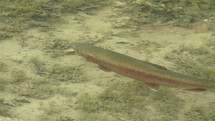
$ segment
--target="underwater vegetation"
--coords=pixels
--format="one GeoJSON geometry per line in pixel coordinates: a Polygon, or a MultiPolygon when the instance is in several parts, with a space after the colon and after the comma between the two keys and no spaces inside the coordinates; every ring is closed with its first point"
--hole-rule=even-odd
{"type": "Polygon", "coordinates": [[[14,68],[11,72],[12,82],[15,83],[20,83],[26,81],[27,81],[28,78],[25,72],[21,70],[15,69],[14,68]]]}
{"type": "Polygon", "coordinates": [[[44,61],[35,57],[32,57],[29,61],[31,64],[32,69],[35,74],[40,75],[46,75],[48,70],[48,69],[47,65],[48,67],[47,62],[44,61]]]}
{"type": "Polygon", "coordinates": [[[177,96],[175,92],[166,88],[162,88],[158,91],[153,92],[153,91],[145,87],[142,83],[138,82],[130,82],[124,83],[119,81],[114,83],[103,92],[95,96],[87,94],[83,95],[78,99],[76,108],[82,111],[84,115],[83,120],[88,118],[84,116],[90,116],[91,120],[95,120],[100,119],[105,121],[114,120],[114,121],[121,120],[133,120],[138,121],[147,120],[160,121],[161,117],[166,117],[161,120],[169,119],[167,120],[177,119],[177,115],[181,108],[178,107],[183,107],[183,101],[177,96]],[[105,115],[106,119],[101,119],[105,115]]]}
{"type": "Polygon", "coordinates": [[[71,48],[71,42],[67,40],[57,39],[51,39],[53,40],[46,41],[44,45],[45,45],[44,50],[49,53],[51,57],[57,57],[65,55],[69,53],[68,50],[69,49],[71,48]]]}
{"type": "MultiPolygon", "coordinates": [[[[10,84],[9,89],[12,92],[20,96],[31,97],[31,98],[42,99],[50,98],[51,97],[55,94],[59,94],[69,96],[73,95],[77,95],[77,94],[73,92],[69,92],[65,87],[58,87],[58,85],[66,83],[70,84],[75,83],[83,83],[88,81],[83,74],[81,69],[80,71],[80,68],[69,65],[60,64],[56,63],[50,63],[46,61],[39,59],[41,58],[32,57],[29,61],[30,72],[26,72],[20,69],[14,68],[9,68],[11,71],[8,72],[10,77],[6,78],[2,77],[1,79],[0,77],[0,86],[2,90],[4,86],[8,86],[4,83],[6,83],[10,84]]],[[[28,68],[27,65],[26,68],[28,68]]]]}
{"type": "MultiPolygon", "coordinates": [[[[2,76],[0,78],[0,90],[3,90],[6,84],[7,84],[7,80],[6,77],[2,76]]],[[[0,61],[0,74],[3,74],[6,70],[7,72],[7,65],[5,63],[0,61]]]]}
{"type": "Polygon", "coordinates": [[[60,81],[64,81],[74,83],[78,83],[87,82],[88,80],[82,76],[83,74],[79,68],[75,67],[63,66],[59,65],[55,65],[50,71],[50,72],[49,76],[51,80],[60,81]]]}
{"type": "Polygon", "coordinates": [[[74,83],[86,82],[88,80],[83,76],[82,70],[81,72],[80,68],[69,65],[57,64],[51,64],[47,62],[40,60],[42,59],[38,59],[34,57],[30,60],[30,62],[32,65],[33,70],[36,74],[41,76],[42,77],[46,78],[50,81],[55,81],[53,82],[62,81],[74,83]]]}
{"type": "Polygon", "coordinates": [[[147,0],[129,0],[125,1],[118,1],[120,4],[115,5],[115,20],[112,20],[116,23],[120,21],[120,22],[124,22],[124,24],[116,24],[116,27],[137,27],[138,25],[145,24],[154,24],[156,25],[164,23],[168,24],[168,22],[170,22],[169,24],[184,27],[192,27],[195,22],[202,21],[206,19],[209,19],[214,17],[213,13],[214,9],[215,2],[212,0],[204,0],[206,1],[198,0],[147,0]]]}
{"type": "MultiPolygon", "coordinates": [[[[12,88],[12,92],[18,94],[16,95],[22,96],[34,98],[39,99],[45,99],[53,96],[53,94],[54,90],[52,86],[54,86],[53,84],[48,85],[44,85],[45,83],[43,81],[34,79],[29,82],[25,82],[18,85],[15,85],[13,89],[12,88]],[[40,82],[37,82],[38,81],[40,82]]],[[[48,84],[47,82],[46,84],[48,84]]]]}
{"type": "MultiPolygon", "coordinates": [[[[69,104],[69,100],[70,101],[72,100],[63,99],[55,100],[51,99],[47,104],[41,104],[41,107],[40,107],[43,111],[44,112],[41,116],[41,121],[45,120],[52,121],[50,120],[59,121],[72,121],[75,120],[70,117],[71,116],[66,116],[65,114],[69,108],[67,104],[69,104]]],[[[72,116],[71,112],[70,115],[72,116]]]]}
{"type": "Polygon", "coordinates": [[[0,25],[0,40],[3,39],[14,36],[15,33],[20,32],[27,29],[31,27],[41,27],[50,28],[55,22],[59,21],[62,14],[70,12],[75,13],[79,11],[86,11],[93,8],[94,9],[104,5],[104,2],[101,0],[34,0],[36,1],[22,0],[23,1],[18,0],[12,1],[14,0],[2,0],[4,1],[0,1],[0,16],[1,20],[0,25]]]}
{"type": "Polygon", "coordinates": [[[0,91],[3,91],[7,83],[7,79],[2,77],[0,77],[0,91]]]}
{"type": "Polygon", "coordinates": [[[150,54],[148,53],[159,51],[159,50],[163,45],[160,43],[147,40],[143,40],[141,41],[136,45],[132,47],[132,49],[137,51],[138,52],[145,51],[143,52],[150,54]]]}
{"type": "Polygon", "coordinates": [[[0,62],[0,72],[5,71],[6,67],[6,64],[2,62],[0,62]]]}
{"type": "MultiPolygon", "coordinates": [[[[91,115],[92,120],[102,119],[103,115],[106,115],[104,116],[108,118],[103,121],[114,119],[113,120],[117,121],[117,119],[119,120],[123,120],[120,118],[127,118],[131,117],[134,119],[142,118],[144,117],[143,112],[145,112],[145,106],[144,104],[145,100],[145,96],[143,95],[148,95],[149,92],[143,90],[145,89],[136,84],[132,85],[132,83],[123,84],[117,83],[113,85],[107,89],[102,93],[96,96],[92,96],[88,94],[83,95],[78,99],[77,104],[77,109],[82,110],[85,115],[86,116],[91,115]],[[99,114],[100,115],[95,115],[95,114],[99,114]],[[130,88],[128,87],[130,84],[130,88]]],[[[88,117],[83,117],[81,118],[85,119],[88,117]]]]}
{"type": "Polygon", "coordinates": [[[215,48],[214,40],[207,40],[207,41],[200,46],[201,47],[184,46],[180,46],[180,47],[175,49],[170,53],[166,55],[165,59],[175,62],[178,65],[180,65],[180,67],[178,66],[179,69],[189,73],[195,75],[208,79],[215,80],[215,74],[214,76],[215,70],[215,48]]]}
{"type": "Polygon", "coordinates": [[[209,104],[200,105],[191,107],[185,114],[186,121],[211,121],[215,120],[215,104],[213,103],[207,103],[209,104]]]}
{"type": "MultiPolygon", "coordinates": [[[[8,84],[8,78],[4,77],[6,76],[1,76],[5,74],[3,73],[6,72],[8,68],[8,65],[5,63],[0,61],[0,75],[1,73],[0,82],[0,91],[3,92],[4,92],[4,91],[8,84]]],[[[8,106],[4,100],[4,97],[1,96],[0,99],[0,116],[10,116],[10,109],[12,108],[9,104],[8,106]]]]}
{"type": "Polygon", "coordinates": [[[9,111],[11,108],[11,106],[7,105],[6,106],[3,99],[0,99],[0,108],[1,106],[0,111],[0,116],[10,116],[10,112],[9,111]]]}
{"type": "Polygon", "coordinates": [[[182,109],[184,104],[183,100],[176,96],[176,92],[168,90],[168,89],[163,88],[159,89],[159,91],[155,92],[151,95],[152,104],[153,102],[155,104],[155,108],[161,113],[165,115],[168,115],[170,119],[171,118],[173,119],[177,117],[177,115],[180,110],[181,107],[182,109]]]}

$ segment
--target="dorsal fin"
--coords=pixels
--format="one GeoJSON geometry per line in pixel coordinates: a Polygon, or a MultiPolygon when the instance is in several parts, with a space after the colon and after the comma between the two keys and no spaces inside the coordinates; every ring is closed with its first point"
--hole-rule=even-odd
{"type": "Polygon", "coordinates": [[[163,66],[151,63],[147,62],[145,62],[145,63],[158,68],[162,69],[167,70],[167,68],[163,66]]]}

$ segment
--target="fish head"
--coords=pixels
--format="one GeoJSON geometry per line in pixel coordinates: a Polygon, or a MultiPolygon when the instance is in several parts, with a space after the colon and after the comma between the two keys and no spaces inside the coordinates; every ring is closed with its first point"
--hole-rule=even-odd
{"type": "Polygon", "coordinates": [[[95,56],[94,53],[96,51],[94,46],[92,45],[94,44],[86,43],[72,43],[72,48],[74,49],[75,53],[80,54],[78,55],[87,56],[85,55],[90,56],[95,56]]]}

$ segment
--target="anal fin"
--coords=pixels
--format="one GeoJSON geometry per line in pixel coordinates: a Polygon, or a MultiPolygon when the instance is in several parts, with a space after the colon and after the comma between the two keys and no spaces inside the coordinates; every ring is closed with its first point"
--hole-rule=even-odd
{"type": "Polygon", "coordinates": [[[111,72],[111,70],[103,66],[98,65],[98,68],[106,72],[111,72]]]}
{"type": "Polygon", "coordinates": [[[184,90],[196,92],[203,92],[207,90],[208,89],[200,88],[195,88],[191,89],[184,89],[184,90]]]}
{"type": "Polygon", "coordinates": [[[143,83],[151,89],[155,91],[157,91],[159,89],[160,85],[156,84],[148,83],[143,83]]]}

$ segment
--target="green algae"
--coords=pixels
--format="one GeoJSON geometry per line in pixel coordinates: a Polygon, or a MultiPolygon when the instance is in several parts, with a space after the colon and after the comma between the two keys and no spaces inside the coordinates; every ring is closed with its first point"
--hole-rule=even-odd
{"type": "Polygon", "coordinates": [[[103,102],[107,104],[104,108],[109,111],[117,113],[118,112],[122,111],[126,113],[132,113],[131,107],[135,106],[140,108],[140,109],[144,108],[144,106],[145,96],[149,95],[150,92],[151,91],[146,88],[140,83],[128,83],[122,84],[117,82],[109,88],[107,89],[100,95],[97,97],[103,102]]]}
{"type": "MultiPolygon", "coordinates": [[[[79,98],[77,102],[78,102],[76,106],[78,110],[81,110],[86,116],[88,115],[92,115],[92,119],[95,120],[99,119],[98,115],[94,115],[96,114],[100,114],[101,115],[105,113],[105,117],[108,117],[112,115],[111,120],[118,120],[123,118],[123,120],[131,120],[140,121],[144,119],[145,120],[155,120],[162,119],[159,117],[163,117],[162,120],[169,119],[173,120],[178,118],[177,116],[181,108],[179,107],[183,107],[183,100],[178,97],[174,91],[165,88],[161,88],[161,89],[155,92],[152,91],[146,87],[141,83],[137,82],[133,82],[123,83],[118,82],[106,89],[102,93],[95,96],[94,94],[94,96],[87,94],[83,95],[79,98]],[[157,115],[155,118],[150,116],[150,112],[157,115]]],[[[86,119],[85,117],[82,118],[86,119]]]]}
{"type": "Polygon", "coordinates": [[[93,114],[84,114],[83,117],[82,117],[78,120],[83,121],[118,121],[115,119],[111,117],[113,116],[109,116],[100,114],[91,115],[93,114]]]}
{"type": "Polygon", "coordinates": [[[68,52],[67,50],[70,49],[72,44],[67,40],[57,39],[53,39],[49,41],[46,41],[44,45],[45,45],[44,49],[47,53],[48,52],[51,57],[56,57],[63,56],[69,53],[68,52]]]}
{"type": "Polygon", "coordinates": [[[208,40],[199,47],[185,46],[180,46],[180,47],[175,49],[170,53],[165,56],[165,59],[175,62],[177,65],[181,65],[176,68],[179,68],[181,70],[193,75],[200,76],[200,77],[208,79],[213,80],[215,79],[214,72],[215,57],[214,48],[214,42],[210,40],[208,40]],[[211,46],[206,46],[209,45],[211,46]]]}
{"type": "MultiPolygon", "coordinates": [[[[6,78],[2,76],[1,78],[0,76],[0,90],[3,90],[7,83],[7,79],[6,78]]],[[[5,63],[0,61],[0,74],[2,74],[6,71],[7,71],[8,68],[6,64],[5,63]]]]}
{"type": "Polygon", "coordinates": [[[123,27],[130,27],[134,28],[144,24],[150,24],[154,25],[169,24],[177,26],[185,27],[187,28],[192,26],[195,22],[202,21],[206,18],[214,17],[213,13],[214,9],[213,7],[215,3],[213,0],[208,0],[204,1],[198,0],[159,0],[160,1],[154,0],[137,0],[135,1],[131,0],[130,0],[122,2],[123,1],[119,1],[124,4],[116,6],[116,10],[115,12],[117,13],[115,17],[116,21],[115,22],[122,20],[122,18],[127,18],[127,21],[122,21],[127,25],[123,25],[123,27]]]}
{"type": "Polygon", "coordinates": [[[184,121],[211,121],[215,120],[215,104],[213,103],[209,103],[204,105],[199,105],[191,107],[185,114],[186,120],[184,121]]]}
{"type": "Polygon", "coordinates": [[[144,118],[142,117],[145,115],[142,115],[145,110],[145,95],[148,95],[150,91],[148,91],[144,88],[140,88],[144,86],[142,86],[138,84],[126,83],[118,83],[117,86],[110,87],[107,89],[102,93],[96,96],[92,96],[88,94],[82,95],[78,100],[77,109],[81,110],[84,114],[91,115],[95,115],[93,116],[94,120],[101,118],[96,115],[93,114],[97,114],[96,113],[103,115],[102,114],[107,113],[109,114],[104,117],[109,117],[108,115],[113,116],[109,118],[113,119],[111,120],[116,120],[123,117],[126,118],[132,117],[132,119],[144,118]]]}
{"type": "Polygon", "coordinates": [[[154,104],[158,112],[159,112],[163,115],[167,115],[166,116],[163,120],[166,120],[167,117],[169,121],[171,118],[171,120],[176,119],[178,118],[177,114],[179,113],[181,108],[183,108],[184,104],[184,101],[178,97],[176,92],[173,91],[163,87],[161,88],[157,91],[152,93],[151,96],[152,103],[154,104]]]}
{"type": "Polygon", "coordinates": [[[4,78],[0,77],[0,91],[3,91],[7,83],[7,80],[4,78]]]}
{"type": "Polygon", "coordinates": [[[143,40],[136,45],[132,47],[132,49],[137,51],[140,52],[143,50],[145,54],[146,53],[150,54],[150,53],[159,51],[159,50],[163,45],[162,44],[155,41],[143,40]]]}
{"type": "Polygon", "coordinates": [[[129,113],[133,112],[129,109],[136,104],[137,107],[141,106],[140,107],[144,105],[144,103],[143,103],[145,99],[144,96],[149,94],[150,90],[149,90],[145,88],[140,88],[145,86],[141,85],[138,84],[140,83],[135,84],[137,83],[131,84],[133,83],[114,83],[117,85],[113,85],[105,90],[104,92],[96,96],[91,96],[88,94],[86,94],[80,97],[78,102],[79,102],[77,107],[85,112],[86,112],[107,111],[113,113],[119,113],[122,111],[125,113],[129,113]]]}
{"type": "Polygon", "coordinates": [[[49,63],[37,58],[33,57],[29,62],[31,63],[31,66],[34,73],[41,76],[42,77],[47,79],[47,80],[56,82],[57,81],[63,82],[80,83],[86,82],[88,81],[83,75],[83,73],[81,69],[77,66],[73,66],[65,64],[66,65],[62,64],[49,63]]]}
{"type": "Polygon", "coordinates": [[[51,80],[60,81],[75,83],[81,83],[89,81],[83,76],[82,72],[79,68],[75,67],[67,66],[58,65],[54,65],[50,70],[50,71],[49,75],[48,75],[51,80]]]}
{"type": "Polygon", "coordinates": [[[53,24],[61,20],[61,15],[65,13],[75,13],[79,11],[83,11],[83,12],[88,10],[95,9],[105,4],[102,0],[52,0],[54,1],[46,0],[36,0],[32,1],[26,0],[18,1],[20,0],[11,1],[13,0],[3,0],[5,1],[0,1],[0,8],[1,6],[0,13],[1,20],[0,27],[0,40],[14,36],[16,32],[17,33],[30,28],[33,27],[38,27],[51,28],[53,24]],[[1,28],[1,24],[2,25],[6,26],[3,28],[1,28]]]}
{"type": "Polygon", "coordinates": [[[98,111],[102,110],[102,104],[99,100],[94,97],[89,95],[90,94],[85,94],[81,96],[80,96],[77,102],[78,102],[77,107],[79,109],[85,112],[92,113],[94,113],[98,111]]]}
{"type": "MultiPolygon", "coordinates": [[[[215,60],[214,51],[214,41],[212,40],[205,40],[203,44],[202,45],[197,47],[189,46],[181,46],[175,49],[165,57],[168,60],[172,61],[178,65],[177,68],[178,69],[188,73],[189,74],[202,78],[213,81],[215,80],[214,72],[215,74],[214,65],[215,63],[214,58],[215,60]]],[[[207,103],[209,104],[205,104],[191,105],[189,108],[184,114],[183,116],[185,116],[184,119],[186,121],[212,121],[215,119],[215,115],[214,111],[215,107],[214,108],[214,103],[207,103]]]]}
{"type": "Polygon", "coordinates": [[[12,77],[14,81],[17,85],[14,86],[13,91],[13,92],[17,92],[18,95],[40,99],[44,99],[49,98],[53,96],[53,94],[60,94],[66,96],[71,96],[69,97],[76,95],[77,92],[68,92],[68,89],[62,87],[58,87],[57,85],[65,83],[65,82],[69,84],[72,83],[81,83],[89,81],[83,76],[82,72],[79,68],[71,66],[59,64],[48,63],[45,61],[38,58],[33,57],[29,62],[31,63],[30,65],[33,73],[37,75],[36,77],[32,77],[28,75],[24,76],[23,76],[21,71],[15,72],[17,71],[14,72],[12,77]],[[24,77],[28,77],[27,79],[24,77]]]}
{"type": "Polygon", "coordinates": [[[43,75],[47,74],[48,68],[47,69],[47,64],[44,60],[43,62],[42,60],[35,57],[32,57],[29,62],[31,65],[33,72],[37,74],[38,75],[43,75]]]}
{"type": "Polygon", "coordinates": [[[7,65],[3,62],[0,61],[0,72],[3,72],[7,70],[7,65]]]}
{"type": "Polygon", "coordinates": [[[11,116],[10,111],[10,110],[12,107],[8,105],[5,105],[4,103],[4,99],[1,99],[0,97],[0,108],[1,106],[0,111],[0,116],[11,116]]]}
{"type": "Polygon", "coordinates": [[[27,72],[17,67],[10,67],[3,63],[1,65],[1,69],[0,73],[4,75],[0,79],[0,90],[4,91],[5,89],[10,90],[9,92],[13,93],[17,96],[23,96],[28,98],[45,99],[52,97],[54,94],[58,94],[71,97],[77,95],[77,92],[72,92],[68,89],[64,87],[59,87],[59,84],[64,84],[66,81],[68,84],[77,83],[82,83],[88,81],[83,75],[81,70],[77,67],[65,64],[57,64],[48,62],[43,59],[37,57],[33,57],[28,61],[30,65],[26,65],[25,69],[30,67],[31,68],[27,72]]]}
{"type": "Polygon", "coordinates": [[[37,79],[33,79],[29,78],[29,80],[15,85],[13,87],[11,90],[18,95],[21,96],[29,97],[39,99],[45,99],[50,97],[53,96],[54,89],[53,86],[55,85],[45,82],[47,80],[37,79]]]}
{"type": "Polygon", "coordinates": [[[42,104],[41,103],[40,108],[44,113],[43,113],[39,116],[42,118],[39,118],[43,121],[45,120],[48,121],[53,121],[51,120],[58,121],[70,121],[75,120],[71,117],[74,116],[70,113],[68,116],[64,114],[67,112],[67,111],[69,107],[67,107],[69,106],[64,104],[67,103],[68,100],[63,99],[62,101],[62,99],[58,100],[51,99],[47,104],[42,104]],[[65,103],[62,103],[63,102],[65,103]]]}
{"type": "Polygon", "coordinates": [[[27,75],[23,70],[13,69],[11,72],[12,82],[15,83],[20,83],[26,81],[28,79],[27,75]]]}

